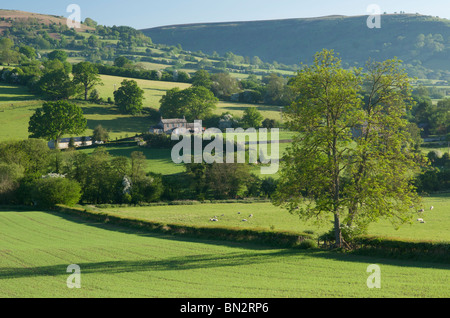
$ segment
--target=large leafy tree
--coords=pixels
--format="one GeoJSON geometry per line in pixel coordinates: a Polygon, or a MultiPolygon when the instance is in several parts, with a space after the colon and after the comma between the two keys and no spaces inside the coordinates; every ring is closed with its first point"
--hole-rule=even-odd
{"type": "Polygon", "coordinates": [[[43,104],[42,108],[37,109],[34,115],[30,118],[28,130],[30,134],[30,138],[43,138],[47,140],[59,140],[64,134],[72,134],[77,135],[83,133],[86,128],[87,122],[80,107],[67,101],[57,101],[55,102],[47,102],[43,104]]]}
{"type": "Polygon", "coordinates": [[[196,72],[195,73],[192,78],[192,85],[196,87],[201,86],[202,86],[208,89],[211,89],[212,83],[211,77],[209,73],[205,70],[201,69],[196,72]]]}
{"type": "Polygon", "coordinates": [[[143,106],[144,92],[138,85],[136,81],[132,80],[122,80],[121,86],[118,90],[114,92],[115,104],[118,106],[121,113],[135,115],[141,113],[143,106]]]}
{"type": "Polygon", "coordinates": [[[77,93],[77,87],[72,81],[67,73],[62,69],[58,69],[45,73],[39,81],[38,84],[40,91],[44,94],[46,98],[54,100],[68,99],[77,93]]]}
{"type": "Polygon", "coordinates": [[[216,107],[218,100],[210,90],[202,86],[195,87],[192,87],[182,90],[175,88],[168,91],[165,96],[162,97],[161,102],[160,111],[163,116],[167,118],[172,117],[185,117],[187,121],[202,120],[206,118],[212,114],[212,112],[216,107]]]}
{"type": "Polygon", "coordinates": [[[88,92],[97,85],[101,85],[101,79],[98,73],[97,67],[93,64],[89,62],[81,62],[73,66],[72,74],[73,72],[73,81],[75,84],[79,84],[83,86],[84,92],[84,96],[85,100],[88,100],[88,92]]]}
{"type": "Polygon", "coordinates": [[[284,114],[288,128],[300,132],[284,157],[278,189],[273,202],[306,219],[327,219],[326,215],[331,213],[334,219],[334,230],[336,246],[341,247],[345,244],[343,234],[363,232],[369,223],[384,217],[389,218],[397,224],[409,221],[413,211],[410,206],[418,204],[419,199],[411,182],[421,165],[421,161],[413,146],[404,117],[408,106],[411,102],[409,81],[406,75],[400,68],[400,61],[390,60],[381,63],[369,62],[365,70],[345,70],[341,68],[341,62],[332,51],[325,50],[315,55],[314,64],[303,68],[290,83],[297,96],[296,101],[286,108],[284,114]]]}

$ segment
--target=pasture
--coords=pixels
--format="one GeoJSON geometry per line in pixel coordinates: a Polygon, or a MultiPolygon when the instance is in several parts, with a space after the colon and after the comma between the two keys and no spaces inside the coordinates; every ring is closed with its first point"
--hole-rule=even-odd
{"type": "MultiPolygon", "coordinates": [[[[83,108],[87,122],[87,130],[81,135],[90,136],[97,125],[101,125],[110,131],[111,140],[129,137],[146,132],[154,124],[146,114],[145,109],[159,109],[161,97],[165,95],[167,90],[177,87],[181,89],[189,88],[190,84],[173,82],[155,81],[134,79],[144,91],[144,114],[136,116],[120,114],[117,108],[113,105],[103,105],[77,100],[71,100],[83,108]]],[[[39,96],[31,94],[26,87],[1,83],[0,88],[0,141],[11,139],[28,139],[28,125],[29,119],[34,113],[37,108],[41,107],[43,101],[39,100],[39,96]]],[[[100,75],[103,84],[96,87],[100,95],[105,101],[109,97],[114,101],[114,89],[118,89],[122,81],[128,78],[104,75],[100,75]]],[[[251,104],[231,103],[220,101],[214,113],[219,115],[228,111],[236,117],[241,117],[245,108],[256,106],[251,104]]],[[[273,106],[257,105],[264,117],[279,120],[281,115],[278,107],[273,106]]]]}
{"type": "MultiPolygon", "coordinates": [[[[299,233],[310,231],[317,235],[323,234],[332,228],[332,222],[331,213],[329,218],[319,222],[300,220],[297,215],[291,215],[288,211],[275,206],[268,202],[261,202],[257,203],[207,203],[191,205],[177,205],[142,207],[109,207],[101,210],[102,212],[123,217],[172,224],[177,224],[207,227],[220,227],[243,228],[295,232],[299,233]],[[218,222],[211,222],[210,218],[217,217],[218,222]]],[[[406,224],[397,229],[386,219],[370,225],[368,234],[379,236],[416,241],[427,241],[450,242],[450,194],[427,197],[423,200],[425,212],[416,218],[424,218],[426,223],[419,223],[415,218],[411,224],[406,224]],[[428,209],[433,206],[433,210],[428,209]]]]}
{"type": "Polygon", "coordinates": [[[311,250],[279,249],[250,244],[190,239],[132,230],[108,224],[89,221],[63,214],[34,211],[0,210],[0,298],[83,298],[106,297],[227,298],[297,298],[348,297],[377,298],[381,297],[444,298],[450,295],[449,281],[450,277],[449,265],[445,264],[403,260],[395,260],[311,250]],[[381,289],[369,289],[366,282],[368,278],[367,267],[372,264],[380,265],[381,272],[381,289]],[[67,267],[72,264],[79,264],[81,272],[81,288],[67,288],[67,267]]]}
{"type": "MultiPolygon", "coordinates": [[[[132,152],[137,151],[143,152],[147,160],[146,172],[151,172],[159,174],[167,175],[179,173],[185,171],[185,168],[183,164],[176,164],[172,161],[171,156],[171,149],[163,149],[149,148],[134,146],[119,146],[111,144],[104,145],[109,153],[114,156],[124,156],[130,158],[132,152]]],[[[86,149],[78,150],[87,153],[92,153],[94,150],[94,148],[90,148],[86,149]]]]}

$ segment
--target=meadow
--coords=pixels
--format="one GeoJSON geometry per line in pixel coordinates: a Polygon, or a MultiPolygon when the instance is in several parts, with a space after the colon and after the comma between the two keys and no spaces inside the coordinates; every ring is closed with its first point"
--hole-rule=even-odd
{"type": "MultiPolygon", "coordinates": [[[[300,220],[299,216],[291,214],[288,211],[275,206],[269,202],[257,202],[255,203],[206,203],[191,205],[179,205],[136,207],[131,206],[125,207],[108,207],[99,209],[99,211],[112,215],[167,224],[176,224],[206,227],[224,227],[242,229],[255,229],[269,231],[286,231],[298,233],[311,232],[318,236],[332,229],[332,216],[319,221],[312,220],[308,221],[300,220]],[[211,222],[210,218],[217,218],[218,222],[211,222]]],[[[425,197],[423,201],[425,212],[416,218],[423,218],[426,223],[420,223],[415,220],[410,224],[405,224],[397,229],[387,220],[382,220],[369,226],[368,234],[376,236],[419,241],[450,242],[450,194],[425,197]],[[434,209],[430,210],[431,205],[434,209]]]]}
{"type": "MultiPolygon", "coordinates": [[[[153,109],[159,109],[161,97],[165,95],[166,91],[176,87],[183,89],[188,88],[190,84],[174,82],[157,81],[134,79],[144,91],[144,111],[142,115],[133,116],[121,114],[114,105],[107,104],[103,105],[77,100],[72,100],[82,108],[87,120],[87,130],[81,135],[86,136],[91,136],[96,126],[101,125],[110,131],[110,140],[120,139],[147,132],[150,127],[157,123],[150,120],[146,110],[153,109]]],[[[28,120],[43,103],[38,96],[31,94],[25,87],[0,83],[0,141],[11,139],[19,140],[28,138],[28,120]]],[[[122,81],[128,78],[113,76],[101,75],[102,84],[96,87],[100,95],[105,101],[109,98],[114,99],[114,90],[119,88],[122,81]]],[[[220,101],[214,113],[219,115],[228,111],[236,117],[242,116],[244,109],[256,105],[236,103],[229,103],[220,101]]],[[[278,107],[258,105],[259,109],[265,118],[280,119],[280,112],[278,107]]]]}
{"type": "Polygon", "coordinates": [[[7,210],[0,212],[0,298],[92,298],[96,297],[211,298],[308,298],[359,297],[363,298],[398,297],[425,298],[449,296],[450,265],[445,264],[403,260],[395,260],[315,250],[280,249],[251,244],[191,239],[137,231],[109,224],[89,221],[72,216],[52,212],[7,210]],[[381,272],[381,289],[369,289],[366,282],[368,278],[367,267],[372,264],[380,265],[381,272]],[[79,264],[81,271],[81,288],[69,289],[66,284],[70,274],[66,270],[70,264],[79,264]]]}
{"type": "MultiPolygon", "coordinates": [[[[130,158],[132,152],[137,151],[141,152],[146,156],[147,162],[146,172],[150,172],[160,174],[167,175],[179,173],[185,171],[185,168],[183,164],[176,164],[172,161],[171,156],[171,149],[164,149],[150,148],[135,146],[131,145],[119,146],[112,144],[103,145],[109,153],[114,156],[124,156],[130,158]]],[[[96,148],[89,148],[87,149],[78,150],[87,153],[92,153],[96,148]]]]}

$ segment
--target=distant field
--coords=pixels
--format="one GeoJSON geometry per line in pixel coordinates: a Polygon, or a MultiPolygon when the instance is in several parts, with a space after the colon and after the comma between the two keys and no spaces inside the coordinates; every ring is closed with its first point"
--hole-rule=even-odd
{"type": "Polygon", "coordinates": [[[252,104],[237,103],[227,102],[222,101],[218,103],[217,108],[214,113],[219,115],[225,112],[230,112],[233,116],[238,118],[242,117],[245,109],[249,107],[256,107],[263,117],[266,118],[273,119],[278,121],[282,121],[281,115],[281,111],[279,106],[252,104]]]}
{"type": "MultiPolygon", "coordinates": [[[[116,146],[112,144],[107,144],[106,149],[111,155],[116,156],[120,156],[131,157],[131,153],[135,151],[143,152],[147,160],[147,172],[151,172],[166,175],[174,174],[186,171],[184,165],[180,164],[175,164],[171,159],[171,149],[152,149],[143,147],[133,146],[122,147],[116,146]]],[[[79,150],[87,153],[91,153],[95,150],[91,148],[92,149],[79,150]]]]}
{"type": "MultiPolygon", "coordinates": [[[[28,138],[28,125],[29,119],[34,113],[37,108],[41,107],[42,103],[37,96],[30,94],[26,87],[1,83],[0,86],[0,140],[15,139],[24,139],[28,138]]],[[[147,131],[153,123],[149,120],[147,116],[137,116],[123,115],[118,112],[116,108],[110,105],[100,105],[82,102],[78,104],[82,107],[88,122],[88,128],[82,135],[91,135],[94,128],[99,124],[110,130],[110,136],[112,139],[135,135],[147,131]]],[[[184,88],[189,86],[188,84],[141,80],[137,80],[140,86],[145,92],[145,96],[144,107],[150,107],[159,108],[159,100],[165,93],[169,89],[176,87],[184,88]]],[[[105,86],[97,86],[101,96],[105,98],[109,97],[113,98],[114,83],[117,89],[124,78],[109,76],[101,76],[105,86]]]]}
{"type": "Polygon", "coordinates": [[[41,107],[42,102],[36,99],[34,95],[29,93],[28,89],[25,87],[0,83],[0,141],[13,139],[15,140],[28,138],[28,121],[37,108],[41,107]]]}
{"type": "Polygon", "coordinates": [[[136,116],[120,114],[117,107],[110,105],[101,105],[81,102],[77,103],[82,107],[85,117],[87,120],[87,130],[82,135],[87,136],[91,136],[95,128],[99,125],[101,125],[109,131],[110,136],[110,140],[120,139],[134,136],[148,131],[153,124],[146,115],[138,115],[136,116]]]}
{"type": "Polygon", "coordinates": [[[401,260],[393,260],[328,252],[270,248],[256,245],[208,240],[189,239],[138,231],[103,223],[94,222],[60,214],[42,212],[0,211],[0,298],[107,298],[112,297],[193,298],[286,298],[359,297],[363,298],[394,297],[428,298],[435,297],[445,298],[449,296],[450,266],[446,264],[401,260]],[[370,274],[366,268],[371,264],[378,264],[381,270],[381,289],[369,289],[366,282],[370,274]],[[71,272],[67,273],[67,267],[72,264],[80,265],[81,288],[68,289],[67,281],[71,272]]]}
{"type": "MultiPolygon", "coordinates": [[[[171,224],[181,224],[212,227],[229,227],[289,231],[297,232],[312,231],[316,234],[320,235],[331,229],[332,225],[331,218],[328,222],[318,225],[311,222],[302,221],[295,215],[291,215],[286,211],[267,202],[265,203],[235,203],[169,206],[111,208],[101,209],[102,212],[123,216],[171,224]],[[219,222],[211,222],[210,218],[218,217],[219,222]],[[253,217],[248,216],[253,213],[253,217]]],[[[396,230],[389,221],[382,220],[369,226],[369,234],[412,240],[425,240],[450,242],[450,195],[428,197],[424,199],[424,205],[426,212],[421,216],[427,223],[414,222],[410,225],[405,225],[396,230]],[[434,206],[433,211],[429,210],[429,206],[434,206]]]]}
{"type": "Polygon", "coordinates": [[[124,79],[133,80],[137,82],[139,87],[144,90],[144,107],[150,107],[155,109],[159,109],[160,105],[159,101],[163,95],[164,96],[167,90],[177,87],[184,89],[190,87],[190,84],[174,82],[156,81],[135,79],[113,76],[105,75],[101,75],[101,79],[104,85],[102,86],[98,86],[95,88],[99,91],[100,97],[106,98],[111,97],[114,101],[114,89],[118,89],[121,83],[124,79]]]}

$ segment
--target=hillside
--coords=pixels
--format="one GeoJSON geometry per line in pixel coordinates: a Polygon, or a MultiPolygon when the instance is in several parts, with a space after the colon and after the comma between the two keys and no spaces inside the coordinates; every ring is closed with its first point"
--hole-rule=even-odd
{"type": "MultiPolygon", "coordinates": [[[[42,24],[48,26],[52,24],[57,24],[66,25],[67,18],[59,16],[46,15],[35,13],[21,11],[15,10],[10,10],[0,9],[0,33],[2,33],[7,29],[13,26],[13,22],[16,23],[25,22],[30,23],[30,22],[42,24]]],[[[92,28],[81,23],[80,27],[80,31],[92,30],[92,28]]]]}
{"type": "Polygon", "coordinates": [[[338,52],[346,65],[350,66],[363,64],[369,57],[379,60],[395,57],[402,59],[408,66],[411,75],[420,77],[439,78],[450,75],[450,20],[416,14],[394,14],[381,16],[381,29],[369,29],[366,24],[367,16],[332,16],[316,18],[224,23],[211,23],[167,26],[140,30],[156,42],[171,45],[181,44],[185,50],[200,50],[208,54],[215,51],[221,54],[230,51],[236,54],[252,57],[257,56],[267,62],[275,61],[290,65],[311,62],[314,53],[324,48],[333,49],[338,52]]]}

